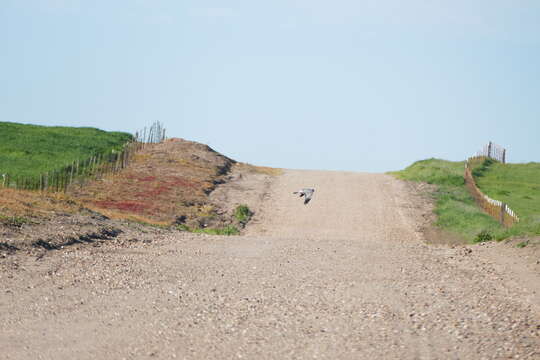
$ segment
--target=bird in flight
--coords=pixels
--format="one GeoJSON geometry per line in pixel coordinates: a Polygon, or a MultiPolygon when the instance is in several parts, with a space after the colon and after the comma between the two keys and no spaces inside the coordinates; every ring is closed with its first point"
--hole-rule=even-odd
{"type": "Polygon", "coordinates": [[[304,204],[307,205],[311,199],[315,191],[315,189],[309,188],[304,188],[300,190],[292,193],[295,194],[299,194],[300,198],[304,196],[304,204]]]}

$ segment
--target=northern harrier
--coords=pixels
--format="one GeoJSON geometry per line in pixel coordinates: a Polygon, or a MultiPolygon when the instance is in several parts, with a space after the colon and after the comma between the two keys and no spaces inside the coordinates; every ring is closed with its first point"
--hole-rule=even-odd
{"type": "Polygon", "coordinates": [[[300,198],[304,196],[304,203],[305,205],[308,204],[312,197],[315,191],[315,189],[309,188],[305,188],[298,191],[293,192],[293,194],[299,194],[300,198]]]}

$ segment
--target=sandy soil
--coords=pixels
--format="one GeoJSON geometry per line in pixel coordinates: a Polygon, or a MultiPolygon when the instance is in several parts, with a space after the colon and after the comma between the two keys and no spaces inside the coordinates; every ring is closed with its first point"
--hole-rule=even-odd
{"type": "Polygon", "coordinates": [[[0,357],[7,359],[152,359],[308,359],[540,359],[540,303],[538,299],[540,278],[534,258],[522,265],[517,259],[523,254],[502,244],[468,247],[425,244],[422,229],[425,225],[428,208],[407,185],[386,175],[355,173],[289,170],[272,180],[250,182],[253,191],[263,200],[245,236],[223,237],[140,229],[138,235],[128,239],[120,237],[87,245],[75,245],[33,256],[19,253],[0,259],[0,357]],[[315,196],[307,206],[291,192],[307,186],[316,188],[315,196]]]}

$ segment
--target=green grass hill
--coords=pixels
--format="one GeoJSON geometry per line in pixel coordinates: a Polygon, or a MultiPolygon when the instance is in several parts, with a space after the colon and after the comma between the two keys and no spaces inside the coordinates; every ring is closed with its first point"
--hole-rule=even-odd
{"type": "Polygon", "coordinates": [[[524,164],[503,164],[493,161],[484,162],[473,164],[473,173],[480,189],[490,197],[506,202],[517,214],[520,218],[520,222],[509,229],[505,228],[479,208],[465,186],[463,174],[465,162],[455,162],[437,159],[427,159],[415,163],[403,170],[391,173],[400,179],[437,185],[437,189],[433,194],[436,205],[435,212],[437,216],[436,225],[445,230],[458,234],[470,242],[477,241],[491,237],[500,240],[513,236],[530,235],[540,235],[540,164],[536,163],[524,164]]]}
{"type": "Polygon", "coordinates": [[[504,164],[490,160],[484,160],[475,165],[473,162],[473,174],[478,187],[488,196],[506,203],[520,217],[520,222],[507,231],[508,235],[533,234],[540,234],[540,163],[512,164],[504,164]]]}
{"type": "Polygon", "coordinates": [[[132,139],[132,135],[120,132],[108,132],[93,128],[83,127],[79,128],[71,127],[52,127],[4,122],[0,122],[0,174],[6,173],[13,177],[18,176],[35,176],[64,166],[78,159],[81,160],[86,159],[95,154],[122,148],[125,143],[132,139]]]}

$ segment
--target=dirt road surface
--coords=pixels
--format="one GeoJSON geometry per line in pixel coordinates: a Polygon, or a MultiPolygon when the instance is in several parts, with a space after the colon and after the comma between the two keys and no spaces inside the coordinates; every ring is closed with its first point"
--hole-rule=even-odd
{"type": "Polygon", "coordinates": [[[529,271],[515,273],[497,264],[493,256],[496,246],[456,247],[425,245],[419,231],[425,211],[406,185],[386,175],[355,173],[287,170],[267,187],[260,208],[244,236],[221,237],[175,232],[166,232],[147,241],[115,241],[97,246],[89,245],[50,251],[40,259],[21,254],[12,255],[0,260],[0,359],[404,359],[540,359],[540,317],[537,285],[540,281],[539,275],[529,271]],[[315,187],[315,198],[306,206],[290,193],[302,187],[315,187]]]}

